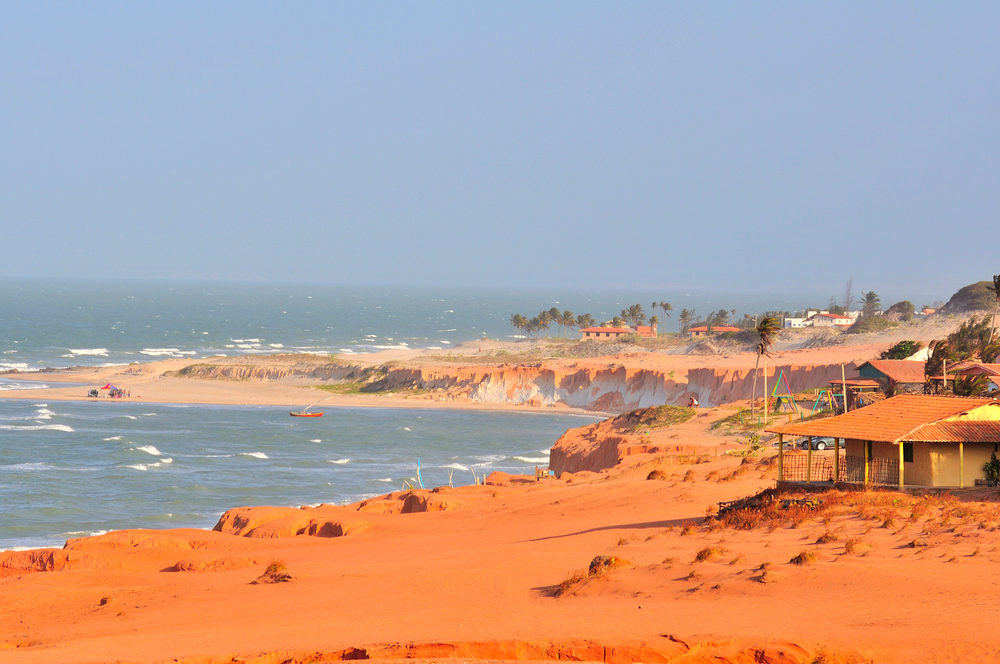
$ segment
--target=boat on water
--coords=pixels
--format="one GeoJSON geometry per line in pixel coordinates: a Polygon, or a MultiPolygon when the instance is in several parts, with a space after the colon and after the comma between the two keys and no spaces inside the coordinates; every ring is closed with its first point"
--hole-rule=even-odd
{"type": "Polygon", "coordinates": [[[321,411],[314,412],[298,411],[290,411],[289,415],[293,417],[322,417],[324,413],[321,411]]]}

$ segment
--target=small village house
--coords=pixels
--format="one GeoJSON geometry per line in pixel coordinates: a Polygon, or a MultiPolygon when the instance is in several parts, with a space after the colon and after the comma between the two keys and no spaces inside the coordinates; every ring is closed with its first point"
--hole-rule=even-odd
{"type": "Polygon", "coordinates": [[[631,328],[624,328],[605,326],[584,328],[580,330],[582,340],[592,339],[609,340],[617,339],[622,336],[635,333],[631,328]]]}
{"type": "Polygon", "coordinates": [[[813,327],[838,328],[846,328],[852,326],[856,319],[846,314],[834,314],[827,312],[820,312],[811,317],[808,321],[813,327]]]}
{"type": "Polygon", "coordinates": [[[657,325],[650,326],[640,325],[633,328],[629,327],[598,326],[580,329],[581,340],[595,339],[604,340],[613,340],[625,335],[631,334],[635,334],[645,338],[657,338],[657,325]]]}
{"type": "Polygon", "coordinates": [[[728,332],[739,332],[742,330],[738,327],[726,326],[714,326],[710,328],[707,326],[690,327],[688,330],[692,337],[699,337],[712,336],[728,332]]]}
{"type": "Polygon", "coordinates": [[[778,434],[779,451],[778,483],[799,481],[882,485],[902,487],[968,487],[985,478],[983,467],[994,452],[1000,452],[1000,402],[990,398],[970,398],[904,394],[831,418],[771,426],[766,430],[778,434]],[[836,439],[833,459],[811,453],[783,453],[783,441],[787,436],[828,437],[836,439]]]}
{"type": "Polygon", "coordinates": [[[920,394],[924,392],[925,377],[924,372],[925,362],[910,360],[872,360],[861,364],[858,368],[859,378],[875,380],[880,383],[885,393],[894,395],[906,393],[920,394]]]}

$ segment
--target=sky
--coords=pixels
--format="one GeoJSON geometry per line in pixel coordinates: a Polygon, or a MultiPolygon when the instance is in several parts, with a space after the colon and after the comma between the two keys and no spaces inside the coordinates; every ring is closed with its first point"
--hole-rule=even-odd
{"type": "Polygon", "coordinates": [[[392,3],[1,3],[0,21],[0,277],[206,280],[506,287],[665,288],[841,293],[848,276],[856,289],[947,295],[997,272],[1000,135],[1000,6],[996,3],[599,3],[577,2],[392,3]]]}

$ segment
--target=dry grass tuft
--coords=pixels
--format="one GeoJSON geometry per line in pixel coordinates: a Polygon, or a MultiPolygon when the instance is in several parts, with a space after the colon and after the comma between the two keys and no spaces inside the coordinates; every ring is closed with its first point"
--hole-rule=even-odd
{"type": "Polygon", "coordinates": [[[685,474],[683,478],[683,482],[695,482],[695,475],[693,470],[689,469],[685,474]]]}
{"type": "Polygon", "coordinates": [[[565,579],[557,585],[554,594],[557,597],[567,594],[577,586],[587,579],[588,577],[587,571],[583,569],[577,569],[565,579]]]}
{"type": "Polygon", "coordinates": [[[722,557],[727,553],[727,549],[719,545],[713,545],[711,546],[705,547],[698,551],[695,556],[695,562],[710,562],[722,557]]]}
{"type": "Polygon", "coordinates": [[[292,581],[292,577],[288,572],[286,564],[282,560],[272,559],[263,573],[258,578],[251,582],[252,585],[272,584],[292,581]]]}
{"type": "Polygon", "coordinates": [[[819,556],[815,552],[804,550],[798,554],[791,559],[790,559],[789,563],[801,566],[812,565],[819,561],[819,556]]]}
{"type": "Polygon", "coordinates": [[[816,540],[816,544],[822,545],[823,544],[828,544],[838,542],[840,538],[839,538],[837,534],[827,530],[816,540]]]}
{"type": "Polygon", "coordinates": [[[685,522],[682,527],[680,532],[680,536],[691,536],[696,534],[697,530],[693,523],[689,522],[685,522]]]}

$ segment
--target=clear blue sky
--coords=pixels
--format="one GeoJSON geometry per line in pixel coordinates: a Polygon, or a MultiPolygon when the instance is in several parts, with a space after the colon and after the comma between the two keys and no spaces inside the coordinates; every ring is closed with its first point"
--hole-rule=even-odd
{"type": "Polygon", "coordinates": [[[0,4],[0,276],[279,280],[342,283],[730,288],[840,293],[847,275],[860,290],[951,294],[958,287],[999,271],[1000,4],[994,3],[452,3],[24,3],[0,4]]]}

